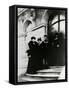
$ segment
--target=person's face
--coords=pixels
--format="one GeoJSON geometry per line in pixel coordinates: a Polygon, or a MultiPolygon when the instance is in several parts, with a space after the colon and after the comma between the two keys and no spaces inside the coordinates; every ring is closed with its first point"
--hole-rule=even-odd
{"type": "Polygon", "coordinates": [[[44,40],[48,40],[48,38],[46,37],[44,37],[44,40]]]}
{"type": "Polygon", "coordinates": [[[40,45],[41,41],[41,40],[39,40],[38,42],[40,45]]]}
{"type": "Polygon", "coordinates": [[[58,38],[58,36],[57,34],[55,38],[58,38]]]}
{"type": "Polygon", "coordinates": [[[36,39],[32,39],[33,43],[35,40],[36,39]]]}

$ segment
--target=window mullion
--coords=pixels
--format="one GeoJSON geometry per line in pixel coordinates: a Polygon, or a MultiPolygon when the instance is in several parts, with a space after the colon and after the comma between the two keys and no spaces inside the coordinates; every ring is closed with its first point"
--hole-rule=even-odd
{"type": "MultiPolygon", "coordinates": [[[[60,32],[60,22],[58,22],[58,32],[60,32]]],[[[60,21],[60,15],[58,15],[58,21],[60,21]]]]}

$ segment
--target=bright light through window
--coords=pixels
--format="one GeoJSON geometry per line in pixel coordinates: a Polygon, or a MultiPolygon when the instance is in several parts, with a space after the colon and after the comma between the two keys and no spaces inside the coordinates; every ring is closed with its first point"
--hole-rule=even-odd
{"type": "Polygon", "coordinates": [[[53,32],[56,31],[58,32],[58,26],[60,24],[60,32],[65,33],[65,16],[62,15],[60,15],[60,20],[58,20],[58,16],[55,17],[52,22],[52,24],[55,23],[52,27],[53,27],[53,32]],[[56,24],[55,22],[57,22],[56,24]],[[58,23],[60,23],[58,24],[58,23]],[[59,21],[59,22],[58,22],[59,21]]]}

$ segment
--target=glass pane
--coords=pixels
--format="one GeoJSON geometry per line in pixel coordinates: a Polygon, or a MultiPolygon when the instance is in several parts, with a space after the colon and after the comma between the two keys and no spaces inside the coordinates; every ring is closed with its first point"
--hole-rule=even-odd
{"type": "Polygon", "coordinates": [[[56,31],[58,32],[58,23],[57,23],[53,25],[53,32],[56,31]]]}
{"type": "Polygon", "coordinates": [[[61,21],[60,24],[60,32],[64,33],[65,35],[65,21],[61,21]]]}
{"type": "Polygon", "coordinates": [[[52,24],[57,21],[58,21],[58,16],[57,16],[53,19],[52,24]]]}
{"type": "Polygon", "coordinates": [[[61,15],[60,16],[60,20],[65,19],[65,16],[61,15]]]}

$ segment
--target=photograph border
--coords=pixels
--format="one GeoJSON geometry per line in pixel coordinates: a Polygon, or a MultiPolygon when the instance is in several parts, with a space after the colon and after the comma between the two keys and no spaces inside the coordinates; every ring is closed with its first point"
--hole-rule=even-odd
{"type": "Polygon", "coordinates": [[[39,83],[37,84],[42,83],[50,83],[63,82],[67,82],[68,78],[67,80],[67,19],[68,21],[67,16],[67,10],[68,12],[67,8],[55,7],[50,7],[46,6],[48,7],[44,6],[36,6],[30,5],[32,6],[28,5],[14,5],[15,7],[15,32],[14,30],[15,34],[15,39],[14,37],[15,41],[14,39],[15,51],[15,72],[16,70],[15,75],[15,83],[16,85],[25,84],[34,84],[39,83]],[[17,9],[20,8],[37,8],[35,9],[39,8],[43,9],[47,9],[50,10],[48,9],[53,10],[53,9],[55,10],[59,9],[57,10],[65,10],[65,18],[66,16],[65,25],[65,79],[58,80],[54,80],[42,81],[38,81],[24,82],[18,82],[18,22],[17,24],[18,18],[18,14],[17,16],[18,12],[17,9]]]}

